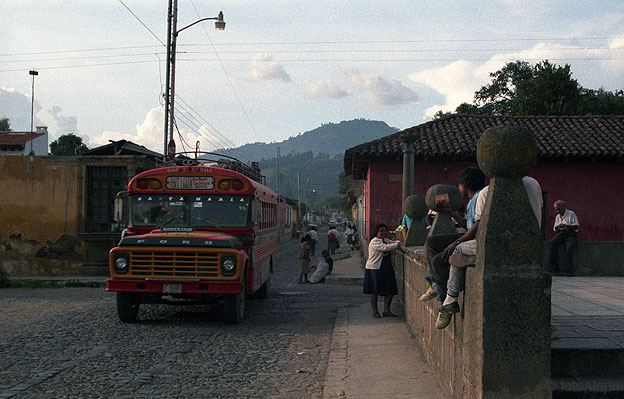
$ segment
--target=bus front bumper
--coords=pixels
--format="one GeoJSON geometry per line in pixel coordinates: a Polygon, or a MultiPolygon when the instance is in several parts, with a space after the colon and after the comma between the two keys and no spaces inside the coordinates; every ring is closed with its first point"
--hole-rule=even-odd
{"type": "Polygon", "coordinates": [[[106,282],[106,290],[113,292],[125,292],[144,293],[168,295],[173,294],[219,295],[224,294],[237,294],[241,292],[241,285],[239,281],[225,282],[203,281],[160,280],[130,279],[108,279],[106,282]]]}

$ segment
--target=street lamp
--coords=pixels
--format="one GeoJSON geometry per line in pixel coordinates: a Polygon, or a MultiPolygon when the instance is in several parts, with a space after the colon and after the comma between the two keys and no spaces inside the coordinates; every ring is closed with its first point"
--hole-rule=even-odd
{"type": "Polygon", "coordinates": [[[178,34],[182,31],[198,23],[208,20],[215,20],[215,30],[224,30],[226,24],[224,21],[222,12],[219,13],[217,17],[202,18],[178,30],[177,29],[177,0],[169,0],[168,27],[167,59],[166,82],[167,87],[165,97],[165,113],[164,136],[164,149],[163,153],[166,159],[168,154],[171,158],[175,153],[175,142],[173,138],[174,114],[175,76],[176,42],[178,34]]]}
{"type": "Polygon", "coordinates": [[[34,96],[35,78],[38,74],[38,71],[34,70],[30,70],[28,74],[32,76],[32,92],[31,96],[32,100],[31,107],[31,119],[30,140],[30,153],[33,153],[33,132],[34,110],[34,96]]]}

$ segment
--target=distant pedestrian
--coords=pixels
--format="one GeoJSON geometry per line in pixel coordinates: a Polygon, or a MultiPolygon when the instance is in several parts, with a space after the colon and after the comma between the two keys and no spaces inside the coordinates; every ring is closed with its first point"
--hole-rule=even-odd
{"type": "Polygon", "coordinates": [[[365,270],[363,293],[369,295],[374,318],[381,318],[377,305],[378,295],[384,296],[384,306],[383,317],[396,317],[396,315],[390,311],[390,308],[393,296],[398,294],[397,286],[391,259],[390,251],[404,246],[404,241],[394,241],[386,239],[388,229],[385,224],[381,223],[376,225],[373,233],[373,237],[368,246],[368,259],[366,263],[365,270]]]}
{"type": "Polygon", "coordinates": [[[338,239],[339,239],[339,233],[336,229],[335,226],[331,225],[327,235],[328,239],[328,252],[332,255],[334,255],[336,251],[338,239]]]}
{"type": "Polygon", "coordinates": [[[310,271],[310,251],[309,246],[310,236],[306,234],[301,240],[299,260],[300,262],[300,270],[298,284],[307,283],[309,278],[307,276],[310,271]]]}
{"type": "Polygon", "coordinates": [[[347,238],[347,242],[349,246],[350,251],[356,250],[355,249],[355,248],[357,240],[357,232],[355,228],[350,225],[349,225],[346,231],[347,238]]]}
{"type": "Polygon", "coordinates": [[[318,235],[315,227],[311,227],[309,233],[311,239],[309,242],[311,255],[313,256],[315,255],[315,251],[316,245],[318,241],[318,235]]]}
{"type": "Polygon", "coordinates": [[[572,254],[577,242],[577,237],[579,222],[576,214],[572,211],[566,208],[564,200],[558,200],[553,204],[556,215],[553,230],[557,232],[551,243],[550,261],[553,273],[559,271],[558,262],[558,250],[560,245],[564,244],[564,264],[566,275],[570,277],[573,276],[573,263],[572,254]]]}

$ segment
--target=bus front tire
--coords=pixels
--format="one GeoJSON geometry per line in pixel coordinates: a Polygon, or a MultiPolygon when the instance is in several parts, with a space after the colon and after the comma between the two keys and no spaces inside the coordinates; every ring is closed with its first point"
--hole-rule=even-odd
{"type": "Polygon", "coordinates": [[[239,324],[244,318],[245,304],[246,290],[245,279],[243,276],[241,283],[241,292],[237,294],[230,294],[225,296],[224,301],[224,311],[225,321],[229,324],[239,324]]]}
{"type": "Polygon", "coordinates": [[[137,294],[124,292],[117,292],[117,307],[118,315],[121,321],[127,323],[132,323],[136,321],[140,305],[140,302],[137,294]]]}

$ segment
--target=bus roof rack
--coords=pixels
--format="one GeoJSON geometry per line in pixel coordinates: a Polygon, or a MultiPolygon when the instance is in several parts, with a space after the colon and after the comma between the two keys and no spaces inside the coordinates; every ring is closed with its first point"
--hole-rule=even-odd
{"type": "Polygon", "coordinates": [[[173,159],[159,162],[159,167],[176,166],[198,166],[196,165],[212,166],[235,171],[244,175],[253,180],[263,184],[266,182],[266,177],[262,175],[258,162],[251,162],[250,166],[233,157],[221,154],[209,152],[194,152],[179,152],[174,154],[173,159]]]}

